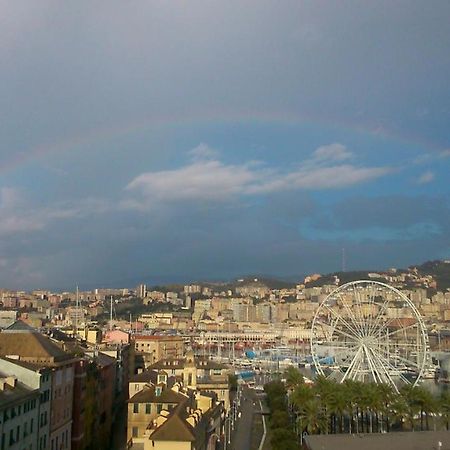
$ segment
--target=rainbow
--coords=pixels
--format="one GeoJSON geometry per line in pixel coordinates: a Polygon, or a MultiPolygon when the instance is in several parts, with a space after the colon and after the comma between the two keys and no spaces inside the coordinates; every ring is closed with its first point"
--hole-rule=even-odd
{"type": "Polygon", "coordinates": [[[231,124],[243,123],[254,124],[305,125],[315,126],[319,125],[340,131],[367,134],[383,139],[389,139],[407,145],[412,145],[426,151],[442,151],[442,147],[433,142],[413,135],[409,135],[361,123],[352,123],[332,118],[279,112],[268,113],[251,111],[237,113],[233,112],[210,112],[199,115],[172,115],[141,118],[129,123],[90,130],[78,136],[73,136],[66,139],[36,146],[19,153],[0,167],[0,174],[12,171],[20,167],[55,153],[63,153],[73,149],[109,140],[141,131],[156,127],[165,127],[195,125],[231,124]]]}

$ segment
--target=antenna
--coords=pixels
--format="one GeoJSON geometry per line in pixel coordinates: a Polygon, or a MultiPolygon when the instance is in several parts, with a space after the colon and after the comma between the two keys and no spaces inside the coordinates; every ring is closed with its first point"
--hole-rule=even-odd
{"type": "Polygon", "coordinates": [[[78,334],[78,320],[79,302],[79,289],[77,284],[76,286],[76,304],[75,323],[75,339],[77,338],[78,334]]]}
{"type": "Polygon", "coordinates": [[[113,297],[111,294],[110,299],[110,322],[109,326],[110,332],[112,329],[113,312],[113,297]]]}
{"type": "Polygon", "coordinates": [[[342,272],[345,272],[346,270],[346,259],[345,248],[342,248],[342,272]]]}

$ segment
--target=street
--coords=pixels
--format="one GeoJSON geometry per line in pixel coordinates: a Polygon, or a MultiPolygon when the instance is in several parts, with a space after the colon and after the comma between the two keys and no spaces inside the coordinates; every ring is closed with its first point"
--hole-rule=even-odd
{"type": "MultiPolygon", "coordinates": [[[[256,397],[255,391],[245,386],[241,391],[239,407],[237,407],[235,415],[236,419],[234,429],[231,434],[231,443],[227,446],[227,450],[249,450],[253,448],[258,449],[262,434],[262,425],[255,431],[254,422],[254,414],[260,412],[259,402],[256,397]]],[[[257,420],[261,421],[259,413],[257,420]]]]}

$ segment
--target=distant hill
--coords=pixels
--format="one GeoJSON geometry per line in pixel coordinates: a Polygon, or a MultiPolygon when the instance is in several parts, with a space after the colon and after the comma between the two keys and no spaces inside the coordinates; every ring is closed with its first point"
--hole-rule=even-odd
{"type": "MultiPolygon", "coordinates": [[[[365,271],[356,271],[340,272],[336,272],[324,275],[320,278],[314,281],[312,281],[306,284],[307,287],[318,287],[335,283],[335,277],[339,278],[341,284],[359,280],[365,280],[369,279],[368,273],[373,273],[376,271],[370,270],[365,271]]],[[[385,278],[370,278],[371,280],[378,281],[385,281],[385,278]]]]}
{"type": "MultiPolygon", "coordinates": [[[[419,265],[413,265],[406,269],[397,269],[397,274],[413,271],[413,269],[417,269],[419,275],[431,275],[437,281],[437,290],[444,291],[450,288],[450,261],[445,261],[438,260],[434,261],[429,261],[419,265]]],[[[383,277],[378,278],[371,276],[370,278],[368,274],[378,273],[382,274],[387,272],[383,270],[362,270],[358,271],[336,272],[324,275],[317,280],[307,283],[307,287],[316,287],[335,283],[335,277],[339,278],[341,284],[353,281],[370,279],[376,281],[387,282],[383,277]]],[[[412,283],[410,287],[414,287],[412,283]]]]}
{"type": "Polygon", "coordinates": [[[272,277],[263,276],[261,277],[256,276],[252,277],[244,278],[243,281],[236,281],[232,283],[233,287],[242,286],[242,285],[255,283],[255,278],[259,284],[264,285],[271,289],[290,289],[295,288],[297,283],[290,281],[285,280],[272,277]]]}
{"type": "Polygon", "coordinates": [[[414,267],[418,269],[419,273],[426,275],[432,275],[437,282],[437,289],[443,291],[450,289],[450,260],[443,261],[439,260],[435,260],[433,261],[428,261],[418,266],[411,266],[410,268],[414,267]]]}

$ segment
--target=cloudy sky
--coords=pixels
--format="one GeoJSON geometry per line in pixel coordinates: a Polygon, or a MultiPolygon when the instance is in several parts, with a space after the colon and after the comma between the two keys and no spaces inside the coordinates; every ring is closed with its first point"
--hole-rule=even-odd
{"type": "Polygon", "coordinates": [[[11,288],[116,286],[174,281],[227,279],[248,274],[291,276],[339,270],[344,247],[347,269],[402,266],[450,256],[450,3],[446,1],[283,1],[110,1],[0,1],[0,286],[11,288]]]}

